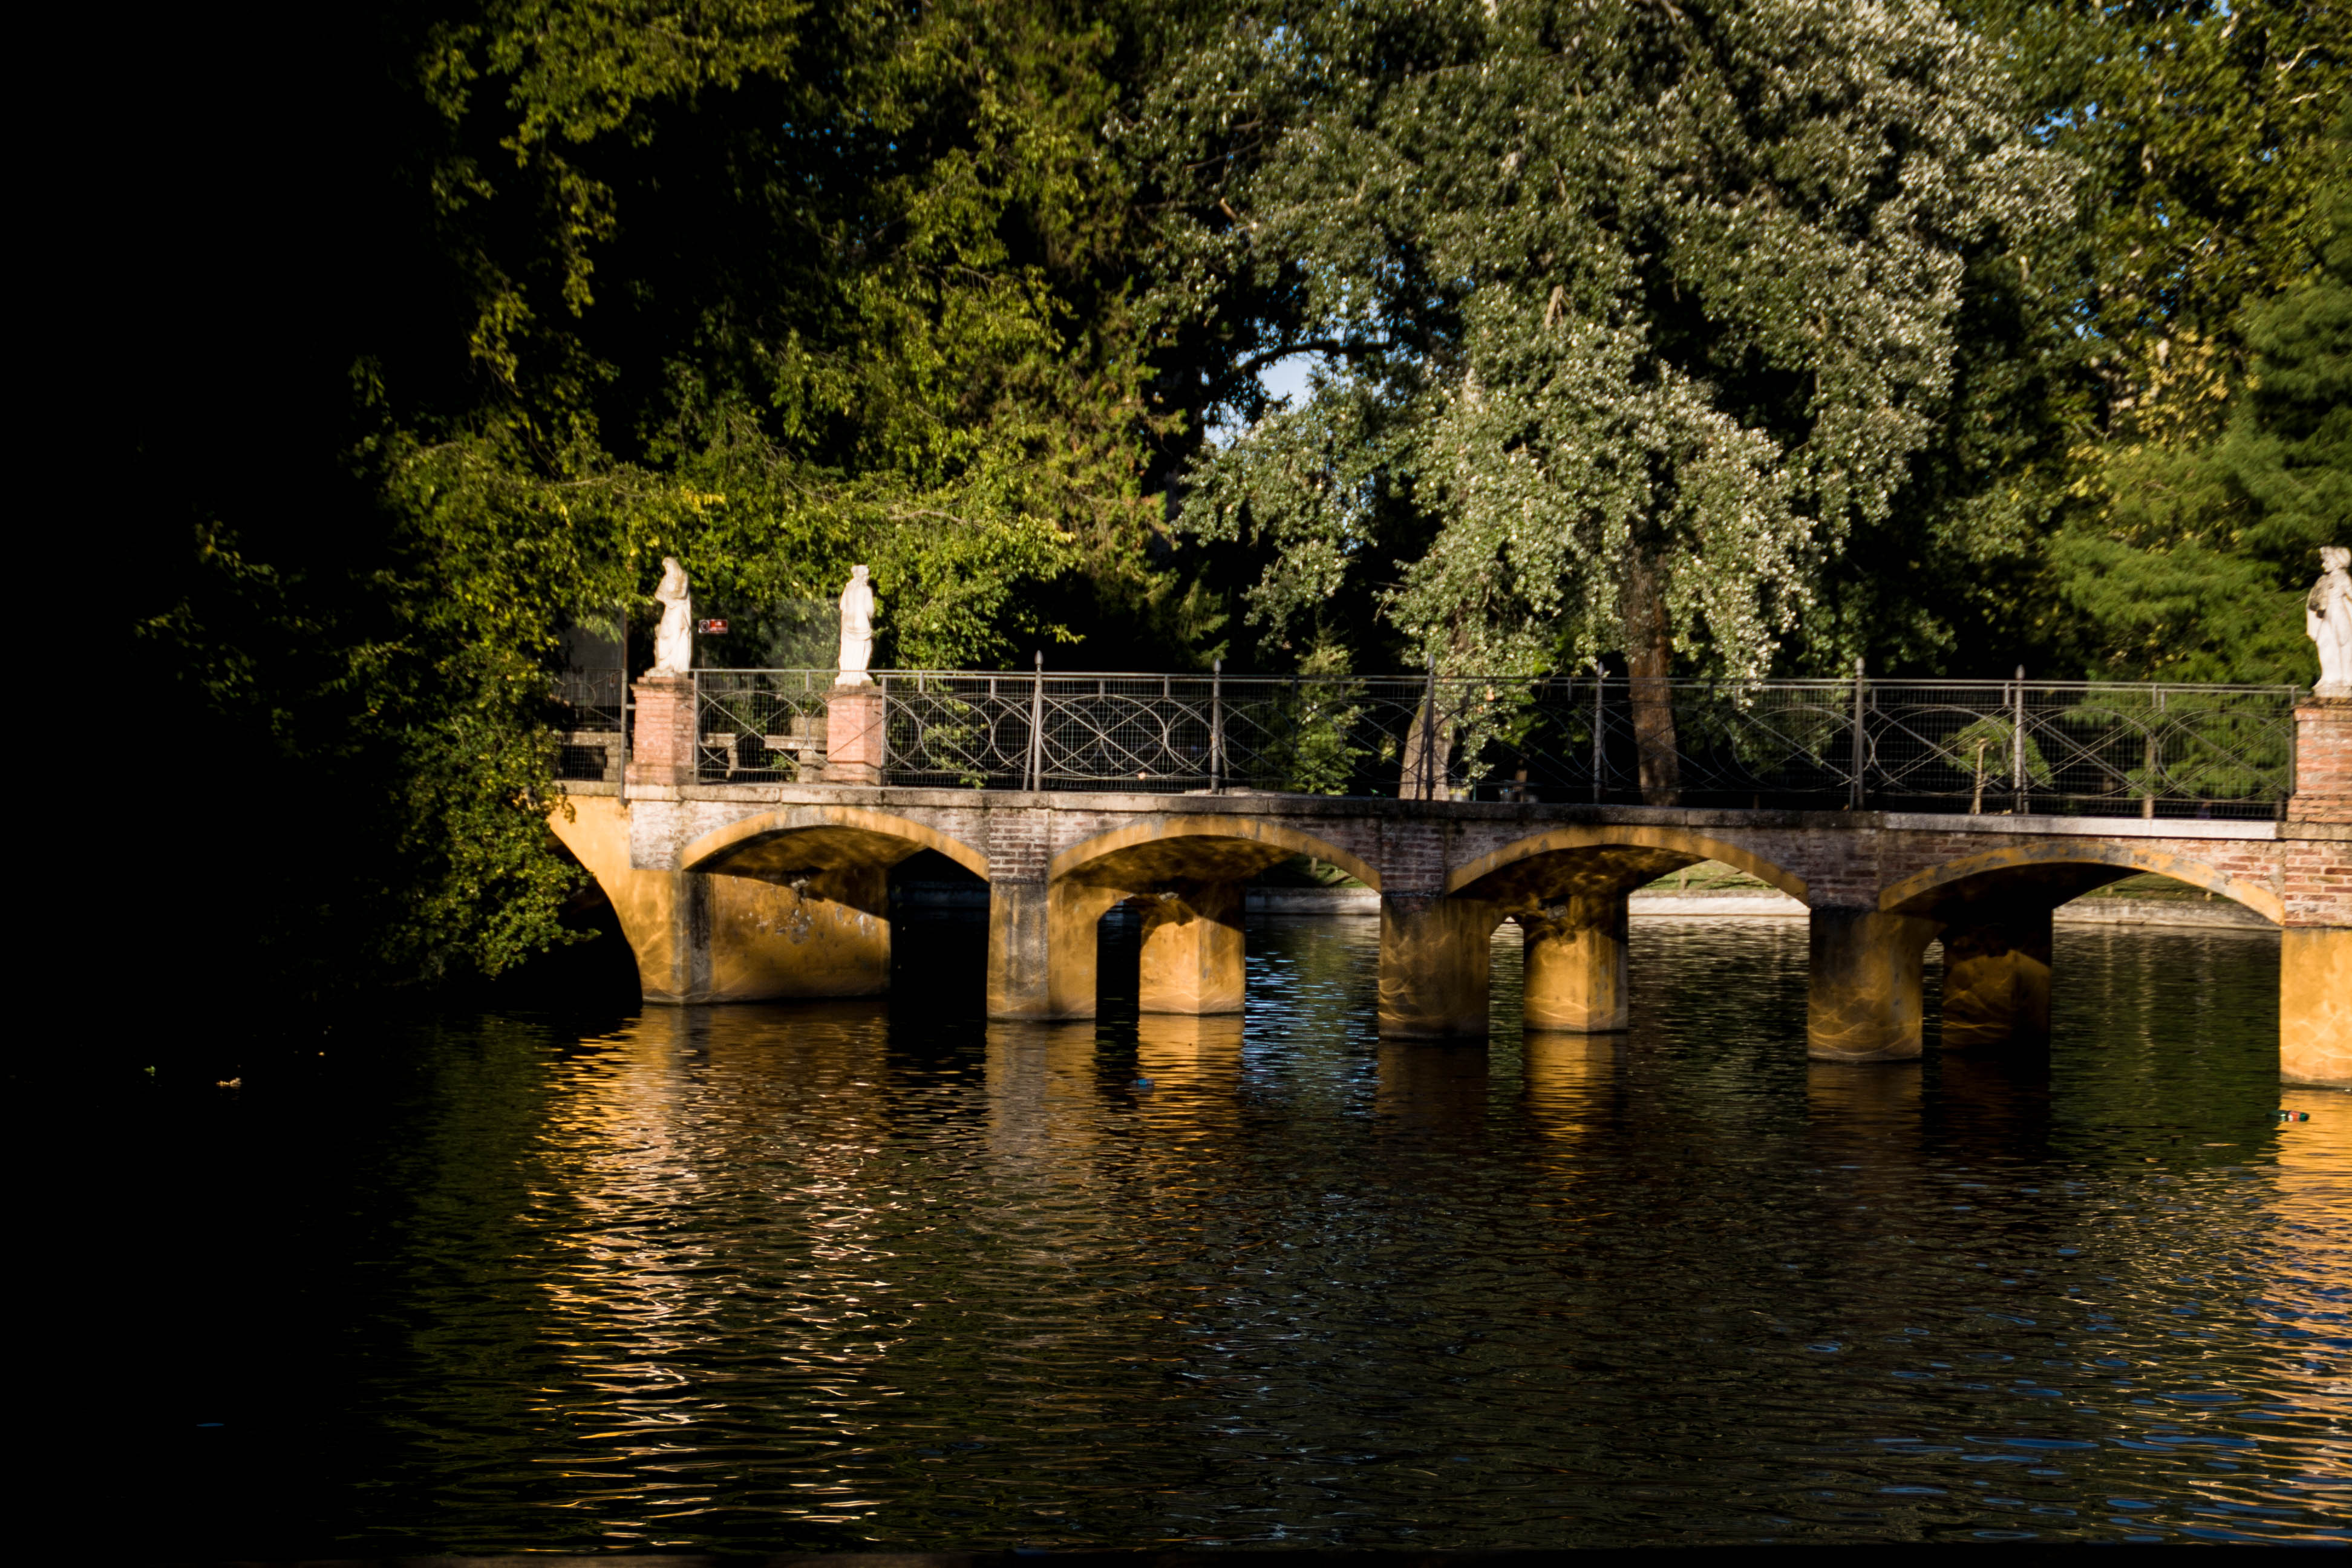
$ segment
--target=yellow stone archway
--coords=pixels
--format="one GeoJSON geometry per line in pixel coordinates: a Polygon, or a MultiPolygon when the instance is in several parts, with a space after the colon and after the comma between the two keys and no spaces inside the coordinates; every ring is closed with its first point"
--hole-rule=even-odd
{"type": "Polygon", "coordinates": [[[1461,894],[1479,882],[1518,863],[1549,854],[1622,847],[1655,850],[1689,857],[1692,862],[1713,859],[1734,867],[1804,902],[1809,898],[1805,880],[1738,844],[1683,828],[1662,826],[1573,826],[1555,829],[1517,840],[1453,870],[1444,888],[1449,895],[1461,894]]]}
{"type": "Polygon", "coordinates": [[[1238,1013],[1243,1005],[1244,881],[1293,854],[1328,860],[1376,890],[1381,883],[1378,870],[1350,851],[1280,821],[1214,813],[1162,817],[1099,834],[1057,854],[1048,867],[1047,921],[1049,1003],[1055,1016],[1091,1016],[1096,1007],[1097,921],[1114,904],[1140,904],[1144,920],[1139,1002],[1143,1012],[1201,1015],[1238,1013]]]}
{"type": "Polygon", "coordinates": [[[1709,859],[1734,866],[1802,902],[1809,894],[1804,879],[1738,844],[1677,826],[1581,825],[1559,827],[1522,838],[1457,868],[1448,877],[1441,907],[1391,920],[1384,933],[1383,985],[1395,995],[1388,1007],[1399,1028],[1440,1032],[1442,1023],[1416,1021],[1416,1015],[1456,1019],[1455,1029],[1482,1021],[1486,1004],[1486,944],[1503,919],[1517,918],[1524,933],[1523,1019],[1528,1029],[1591,1034],[1621,1030],[1628,1026],[1627,898],[1635,888],[1681,866],[1709,859]]]}
{"type": "Polygon", "coordinates": [[[864,807],[812,804],[782,807],[718,829],[692,842],[679,855],[680,870],[772,879],[787,875],[867,868],[883,870],[923,849],[937,851],[985,881],[991,877],[987,855],[958,839],[909,818],[864,807]]]}
{"type": "Polygon", "coordinates": [[[1281,821],[1222,814],[1169,816],[1101,834],[1057,853],[1048,868],[1049,879],[1103,882],[1108,885],[1175,879],[1240,879],[1296,854],[1328,861],[1376,891],[1381,885],[1380,872],[1353,853],[1281,821]]]}
{"type": "Polygon", "coordinates": [[[1887,914],[1928,915],[1972,884],[1990,890],[2009,880],[2024,881],[2043,871],[2060,872],[2070,867],[2114,868],[2120,874],[2100,881],[2121,879],[2119,876],[2151,872],[2231,899],[2275,923],[2284,923],[2284,908],[2276,892],[2234,878],[2188,857],[2123,842],[2084,839],[2014,846],[1980,853],[1924,870],[1890,885],[1879,895],[1878,909],[1887,914]]]}

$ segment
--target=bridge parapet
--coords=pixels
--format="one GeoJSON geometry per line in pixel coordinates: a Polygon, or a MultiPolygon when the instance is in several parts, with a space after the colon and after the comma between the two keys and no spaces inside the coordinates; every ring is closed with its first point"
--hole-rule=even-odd
{"type": "Polygon", "coordinates": [[[884,671],[857,689],[835,688],[831,670],[706,670],[642,682],[635,721],[583,687],[565,731],[567,764],[588,779],[610,774],[610,750],[635,745],[631,781],[648,784],[853,783],[1023,790],[1170,794],[1234,788],[1491,801],[2018,814],[2087,811],[2152,817],[2281,817],[2295,776],[2297,689],[2082,682],[1843,679],[1742,682],[1430,675],[1323,679],[1135,673],[884,671]],[[609,749],[584,744],[601,726],[613,736],[609,749]]]}

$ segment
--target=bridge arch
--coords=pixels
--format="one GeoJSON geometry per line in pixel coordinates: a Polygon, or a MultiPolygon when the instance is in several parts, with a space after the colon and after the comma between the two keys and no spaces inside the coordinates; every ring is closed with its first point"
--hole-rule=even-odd
{"type": "MultiPolygon", "coordinates": [[[[1730,865],[1804,902],[1809,898],[1804,879],[1736,843],[1674,826],[1570,826],[1524,837],[1454,869],[1445,881],[1446,894],[1476,898],[1495,896],[1515,879],[1524,879],[1535,868],[1528,864],[1542,858],[1612,850],[1651,851],[1661,869],[1654,875],[1674,868],[1665,862],[1678,857],[1684,865],[1709,859],[1730,865]],[[1513,879],[1513,869],[1520,869],[1523,878],[1513,879]]],[[[1645,871],[1646,866],[1629,871],[1629,876],[1645,871]]]]}
{"type": "Polygon", "coordinates": [[[1294,855],[1305,855],[1331,863],[1376,891],[1381,885],[1381,872],[1354,852],[1276,819],[1223,814],[1188,814],[1108,831],[1066,848],[1054,857],[1047,872],[1052,882],[1125,887],[1175,880],[1241,880],[1294,855]]]}
{"type": "Polygon", "coordinates": [[[2275,923],[2284,923],[2284,906],[2278,893],[2183,856],[2124,841],[2084,839],[2011,847],[1970,856],[1923,870],[1885,888],[1877,902],[1881,913],[1930,916],[1980,897],[1997,898],[2009,889],[2023,889],[2041,885],[2060,903],[2131,874],[2162,875],[2237,901],[2275,923]]]}
{"type": "Polygon", "coordinates": [[[680,870],[782,880],[796,875],[883,870],[925,848],[938,852],[985,880],[991,877],[987,855],[952,837],[904,816],[857,805],[789,805],[719,828],[692,842],[680,853],[680,870]]]}

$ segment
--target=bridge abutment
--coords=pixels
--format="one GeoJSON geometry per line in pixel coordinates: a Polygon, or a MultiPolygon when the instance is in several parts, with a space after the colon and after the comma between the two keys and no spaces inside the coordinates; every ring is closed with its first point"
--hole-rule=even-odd
{"type": "Polygon", "coordinates": [[[2290,926],[2281,933],[2280,1074],[2286,1082],[2352,1088],[2352,929],[2290,926]]]}

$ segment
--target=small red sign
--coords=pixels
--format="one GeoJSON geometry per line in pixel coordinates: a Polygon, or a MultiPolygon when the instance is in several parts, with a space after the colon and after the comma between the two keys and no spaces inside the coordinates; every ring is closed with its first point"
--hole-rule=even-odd
{"type": "Polygon", "coordinates": [[[728,622],[724,619],[704,619],[697,623],[697,633],[703,635],[722,635],[728,632],[728,622]]]}

